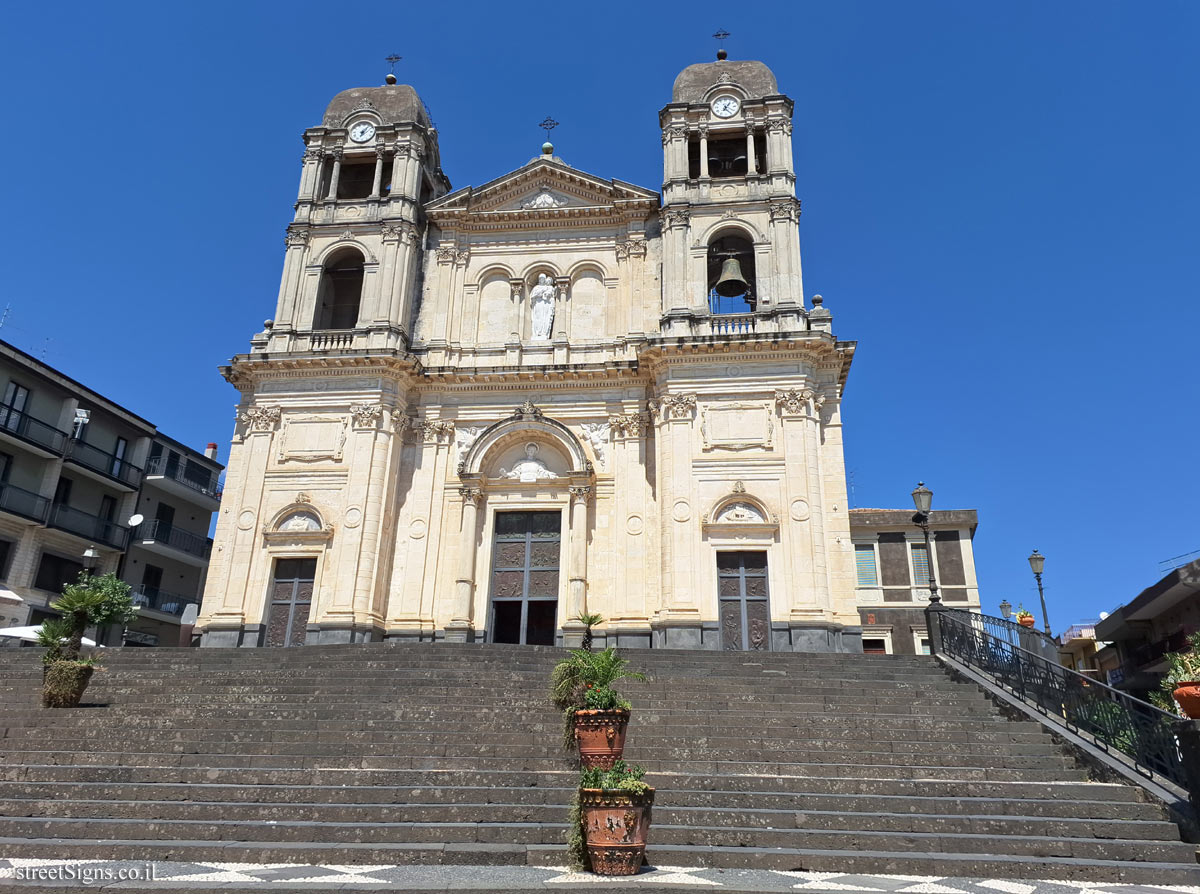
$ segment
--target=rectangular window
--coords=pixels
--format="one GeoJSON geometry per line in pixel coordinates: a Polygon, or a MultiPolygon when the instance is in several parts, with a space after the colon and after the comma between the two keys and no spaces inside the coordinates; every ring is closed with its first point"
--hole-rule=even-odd
{"type": "Polygon", "coordinates": [[[13,459],[11,455],[0,453],[0,484],[8,482],[13,459]]]}
{"type": "Polygon", "coordinates": [[[64,585],[68,583],[74,583],[78,578],[79,573],[83,571],[83,565],[79,562],[48,553],[43,553],[39,565],[34,584],[35,588],[61,594],[64,585]]]}
{"type": "Polygon", "coordinates": [[[15,544],[10,541],[0,540],[0,579],[7,579],[9,560],[12,554],[15,544]]]}
{"type": "Polygon", "coordinates": [[[114,521],[117,507],[117,502],[115,498],[109,495],[104,495],[101,500],[99,517],[109,522],[114,521]]]}
{"type": "Polygon", "coordinates": [[[61,475],[57,483],[53,502],[57,505],[64,505],[69,503],[73,484],[72,480],[61,475]]]}
{"type": "Polygon", "coordinates": [[[887,640],[883,638],[864,638],[862,642],[864,654],[888,654],[887,640]]]}
{"type": "Polygon", "coordinates": [[[913,543],[911,546],[914,586],[926,589],[929,585],[930,566],[928,549],[924,543],[913,543]]]}
{"type": "Polygon", "coordinates": [[[120,476],[128,446],[128,442],[125,438],[117,437],[114,449],[114,458],[112,463],[111,474],[118,477],[120,476]]]}
{"type": "Polygon", "coordinates": [[[13,432],[19,428],[23,418],[23,414],[28,403],[29,393],[28,389],[10,380],[6,388],[3,405],[0,409],[0,426],[13,432]]]}
{"type": "Polygon", "coordinates": [[[857,577],[857,586],[862,587],[878,587],[877,565],[874,544],[855,544],[855,550],[857,577]]]}
{"type": "Polygon", "coordinates": [[[917,634],[916,637],[917,652],[921,655],[931,655],[931,650],[929,638],[921,634],[917,634]]]}

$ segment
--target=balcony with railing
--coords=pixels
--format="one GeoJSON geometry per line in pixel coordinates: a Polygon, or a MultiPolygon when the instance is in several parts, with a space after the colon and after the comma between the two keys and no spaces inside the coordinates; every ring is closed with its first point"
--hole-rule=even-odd
{"type": "Polygon", "coordinates": [[[132,489],[136,489],[140,486],[144,473],[142,468],[133,464],[126,459],[113,454],[80,440],[71,440],[66,459],[75,464],[97,473],[132,489]]]}
{"type": "Polygon", "coordinates": [[[131,595],[135,607],[148,609],[177,617],[181,616],[187,604],[198,602],[198,597],[189,597],[150,587],[143,587],[131,595]]]}
{"type": "Polygon", "coordinates": [[[0,510],[42,524],[46,523],[50,507],[50,500],[35,493],[6,483],[0,485],[0,510]]]}
{"type": "Polygon", "coordinates": [[[145,469],[146,480],[160,482],[168,489],[183,496],[192,496],[199,495],[218,502],[223,492],[216,473],[196,463],[166,454],[150,457],[145,469]]]}
{"type": "Polygon", "coordinates": [[[48,523],[49,526],[78,536],[84,539],[123,550],[127,545],[129,537],[129,528],[62,503],[51,506],[48,523]]]}
{"type": "Polygon", "coordinates": [[[133,531],[133,540],[157,552],[165,548],[166,554],[193,564],[202,565],[206,563],[211,552],[212,540],[208,538],[179,529],[173,525],[157,519],[142,522],[133,531]]]}
{"type": "Polygon", "coordinates": [[[0,405],[0,433],[17,439],[25,443],[55,455],[63,455],[70,434],[49,423],[38,419],[23,411],[6,405],[0,405]]]}

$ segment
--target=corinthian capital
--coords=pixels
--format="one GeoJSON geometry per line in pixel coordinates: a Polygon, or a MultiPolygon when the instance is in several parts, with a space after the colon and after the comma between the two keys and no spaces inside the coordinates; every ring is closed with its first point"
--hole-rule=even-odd
{"type": "Polygon", "coordinates": [[[272,431],[281,418],[281,409],[276,406],[252,406],[241,412],[239,418],[249,432],[268,432],[272,431]]]}

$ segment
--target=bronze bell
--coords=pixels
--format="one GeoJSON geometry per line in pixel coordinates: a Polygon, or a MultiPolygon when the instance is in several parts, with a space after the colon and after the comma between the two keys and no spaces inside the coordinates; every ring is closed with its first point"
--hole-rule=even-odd
{"type": "Polygon", "coordinates": [[[735,258],[728,258],[723,262],[719,278],[714,287],[717,294],[726,297],[736,297],[747,293],[751,286],[744,278],[739,261],[735,258]]]}

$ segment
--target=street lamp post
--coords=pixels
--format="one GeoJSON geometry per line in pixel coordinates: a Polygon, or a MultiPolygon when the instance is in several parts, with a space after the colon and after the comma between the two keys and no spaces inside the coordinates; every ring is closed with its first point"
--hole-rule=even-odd
{"type": "Polygon", "coordinates": [[[1044,568],[1045,557],[1039,553],[1035,548],[1032,553],[1028,558],[1029,563],[1037,583],[1044,622],[1045,633],[1051,636],[1051,629],[1048,616],[1042,581],[1042,575],[1044,568]]]}
{"type": "Polygon", "coordinates": [[[1012,609],[1012,605],[1005,599],[1000,602],[999,607],[1002,617],[1006,620],[1011,619],[1012,609]]]}
{"type": "Polygon", "coordinates": [[[913,522],[923,530],[928,574],[928,580],[930,595],[929,599],[930,603],[940,603],[930,542],[929,527],[929,517],[932,501],[932,492],[924,486],[924,482],[919,482],[917,488],[912,491],[912,497],[917,511],[912,518],[913,522]]]}

